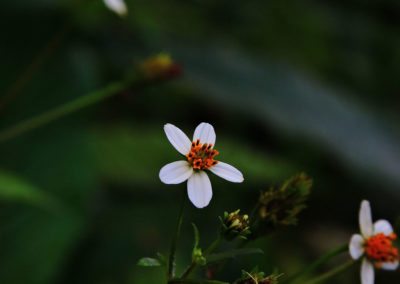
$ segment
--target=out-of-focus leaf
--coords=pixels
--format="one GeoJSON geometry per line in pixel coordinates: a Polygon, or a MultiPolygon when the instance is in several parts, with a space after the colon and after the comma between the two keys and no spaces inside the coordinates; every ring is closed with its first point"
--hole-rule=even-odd
{"type": "Polygon", "coordinates": [[[147,267],[157,267],[161,266],[161,264],[159,260],[154,258],[146,257],[144,257],[139,260],[137,264],[138,266],[147,267]]]}
{"type": "Polygon", "coordinates": [[[159,261],[161,265],[165,265],[167,264],[167,260],[166,256],[159,252],[157,253],[158,261],[159,261]]]}
{"type": "Polygon", "coordinates": [[[13,201],[26,203],[30,204],[41,205],[47,204],[52,202],[52,200],[47,194],[28,182],[17,176],[4,171],[0,171],[0,199],[4,201],[13,201]]]}
{"type": "Polygon", "coordinates": [[[54,283],[54,280],[59,272],[61,267],[66,264],[69,256],[77,242],[80,238],[83,227],[83,223],[81,218],[71,212],[63,211],[52,212],[40,210],[34,208],[18,209],[18,214],[14,213],[6,223],[19,225],[7,226],[2,222],[0,229],[2,243],[7,245],[2,247],[1,254],[1,259],[5,260],[0,267],[0,283],[6,283],[20,284],[28,282],[34,284],[54,283]]]}
{"type": "Polygon", "coordinates": [[[385,179],[385,183],[400,185],[399,171],[400,167],[400,139],[387,127],[381,127],[388,124],[372,113],[346,98],[344,93],[336,93],[286,66],[257,61],[244,54],[230,49],[206,48],[202,47],[197,49],[177,49],[178,60],[184,64],[189,85],[200,89],[202,96],[207,96],[226,105],[231,106],[257,116],[263,120],[265,124],[299,137],[306,137],[317,145],[323,145],[338,156],[343,161],[345,166],[353,167],[360,173],[385,179]]]}
{"type": "MultiPolygon", "coordinates": [[[[73,258],[75,254],[75,250],[87,229],[87,222],[88,212],[92,212],[88,206],[97,184],[90,153],[85,145],[85,132],[78,127],[47,127],[41,132],[52,139],[42,138],[33,133],[27,143],[22,144],[25,140],[20,140],[13,143],[7,148],[1,148],[4,155],[3,168],[11,168],[33,182],[39,188],[47,189],[45,193],[41,192],[47,202],[50,198],[43,194],[48,194],[52,197],[51,201],[57,204],[49,203],[50,210],[44,210],[29,206],[22,207],[17,204],[8,205],[0,208],[0,213],[8,218],[0,218],[0,232],[1,242],[6,245],[0,251],[0,257],[3,261],[0,270],[0,283],[19,283],[44,284],[57,282],[61,274],[69,275],[67,271],[64,272],[65,267],[77,261],[73,258]],[[14,161],[12,157],[18,157],[20,162],[14,161]],[[19,154],[7,155],[6,151],[19,154]]],[[[74,279],[72,283],[78,283],[74,279]]]]}
{"type": "Polygon", "coordinates": [[[233,258],[239,256],[250,254],[263,254],[262,250],[258,248],[243,248],[241,249],[236,249],[220,253],[210,254],[207,258],[207,263],[216,262],[227,259],[228,258],[233,258]]]}

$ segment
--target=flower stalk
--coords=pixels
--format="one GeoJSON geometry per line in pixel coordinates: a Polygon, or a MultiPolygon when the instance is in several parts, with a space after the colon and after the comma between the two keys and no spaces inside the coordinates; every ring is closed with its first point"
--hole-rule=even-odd
{"type": "Polygon", "coordinates": [[[130,74],[123,80],[112,83],[102,89],[96,90],[45,112],[33,117],[29,118],[10,127],[0,131],[0,143],[5,142],[18,136],[47,124],[53,121],[90,106],[102,101],[125,90],[130,87],[136,87],[145,86],[150,83],[156,83],[175,78],[180,73],[175,73],[171,74],[171,69],[176,68],[177,65],[170,59],[171,61],[168,69],[165,65],[162,70],[158,70],[158,76],[149,78],[142,68],[138,68],[131,74],[130,74]]]}
{"type": "Polygon", "coordinates": [[[95,91],[48,111],[28,119],[6,129],[0,132],[0,143],[11,139],[20,135],[24,133],[40,127],[60,118],[84,108],[94,104],[120,92],[127,88],[131,83],[130,81],[126,82],[120,82],[112,83],[103,89],[95,91]]]}
{"type": "Polygon", "coordinates": [[[168,263],[168,270],[167,279],[169,280],[175,277],[175,258],[177,245],[179,238],[181,230],[183,220],[183,216],[185,204],[186,197],[184,193],[183,196],[181,203],[181,207],[179,212],[177,224],[174,237],[171,243],[171,244],[168,263]]]}
{"type": "Polygon", "coordinates": [[[43,66],[47,59],[49,59],[61,45],[66,37],[72,29],[72,26],[70,22],[65,22],[56,32],[44,45],[41,50],[37,53],[30,63],[26,66],[18,76],[15,82],[6,90],[5,94],[1,96],[0,103],[0,111],[3,111],[6,106],[20,94],[23,89],[32,79],[37,71],[43,66]]]}
{"type": "Polygon", "coordinates": [[[353,260],[350,260],[333,269],[315,278],[310,281],[306,282],[306,284],[313,284],[322,283],[330,279],[343,272],[349,268],[357,262],[353,260]]]}
{"type": "Polygon", "coordinates": [[[347,252],[348,248],[348,247],[347,243],[343,245],[338,247],[330,251],[302,270],[290,277],[285,280],[281,281],[284,283],[294,283],[298,280],[317,269],[318,268],[330,260],[334,257],[339,255],[345,252],[347,252]]]}

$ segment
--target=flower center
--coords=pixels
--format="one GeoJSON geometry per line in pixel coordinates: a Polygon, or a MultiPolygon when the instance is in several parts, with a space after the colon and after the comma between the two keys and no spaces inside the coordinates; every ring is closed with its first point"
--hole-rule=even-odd
{"type": "Polygon", "coordinates": [[[191,147],[190,152],[186,155],[188,162],[192,165],[193,169],[201,170],[205,170],[210,168],[218,163],[218,161],[214,160],[214,157],[218,155],[220,153],[216,150],[211,148],[214,145],[205,143],[206,144],[201,144],[199,138],[197,141],[193,141],[191,147]]]}
{"type": "Polygon", "coordinates": [[[365,243],[365,251],[366,255],[370,260],[374,261],[376,266],[380,267],[382,263],[387,262],[394,262],[398,260],[399,258],[398,248],[394,247],[393,242],[397,237],[395,233],[393,233],[388,236],[382,233],[373,236],[367,239],[365,243]]]}

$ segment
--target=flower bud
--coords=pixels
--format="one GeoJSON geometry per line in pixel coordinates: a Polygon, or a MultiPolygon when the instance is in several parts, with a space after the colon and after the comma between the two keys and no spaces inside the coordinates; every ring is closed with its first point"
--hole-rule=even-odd
{"type": "Polygon", "coordinates": [[[246,239],[246,236],[250,234],[249,219],[248,215],[244,214],[240,214],[240,209],[230,213],[226,212],[224,212],[224,217],[220,218],[222,225],[222,233],[224,237],[228,240],[232,240],[236,238],[237,237],[241,238],[246,239]]]}
{"type": "Polygon", "coordinates": [[[258,201],[256,222],[252,226],[252,230],[256,236],[264,235],[277,228],[287,226],[298,224],[298,214],[306,208],[306,202],[311,191],[312,183],[312,179],[305,174],[301,173],[292,177],[284,182],[280,187],[273,187],[268,190],[261,193],[258,201]]]}
{"type": "Polygon", "coordinates": [[[165,53],[161,53],[149,58],[142,62],[139,68],[144,77],[151,80],[160,79],[168,79],[177,76],[181,74],[181,67],[173,61],[170,55],[165,53]]]}
{"type": "Polygon", "coordinates": [[[200,248],[196,248],[193,250],[192,257],[192,261],[197,264],[200,265],[205,265],[206,263],[206,259],[203,255],[202,250],[200,248]]]}

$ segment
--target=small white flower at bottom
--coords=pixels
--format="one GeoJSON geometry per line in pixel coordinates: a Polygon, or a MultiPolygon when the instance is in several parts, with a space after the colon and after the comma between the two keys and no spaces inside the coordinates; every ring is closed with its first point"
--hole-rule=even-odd
{"type": "Polygon", "coordinates": [[[349,245],[349,251],[351,256],[355,261],[363,257],[361,268],[361,284],[374,284],[375,274],[374,268],[389,270],[396,270],[399,265],[399,256],[398,249],[394,246],[393,242],[397,237],[390,223],[385,220],[380,220],[372,224],[372,217],[370,204],[367,200],[362,201],[359,213],[359,222],[361,234],[354,234],[351,239],[349,245]]]}
{"type": "Polygon", "coordinates": [[[124,0],[104,0],[105,5],[112,11],[116,13],[120,16],[126,16],[128,12],[128,10],[124,0]]]}
{"type": "Polygon", "coordinates": [[[160,170],[159,176],[162,182],[166,184],[178,184],[187,181],[187,190],[190,201],[198,208],[203,208],[207,206],[212,198],[212,188],[211,183],[206,171],[210,171],[226,180],[236,183],[243,182],[244,178],[241,172],[232,166],[214,159],[219,153],[214,147],[216,139],[216,135],[213,126],[207,123],[200,123],[195,130],[192,141],[178,128],[171,124],[167,124],[163,127],[167,137],[170,142],[178,152],[185,156],[186,160],[177,161],[166,165],[160,170]]]}

